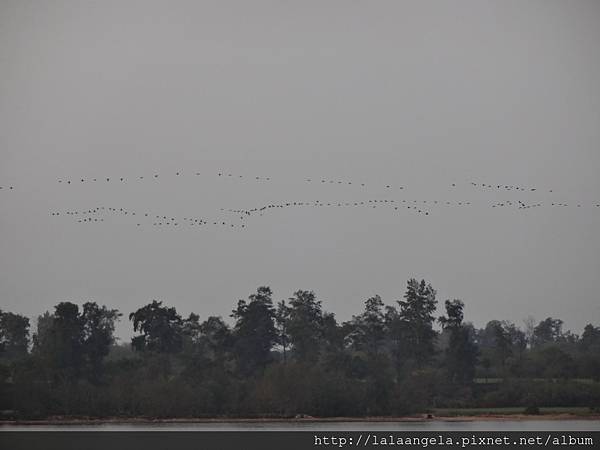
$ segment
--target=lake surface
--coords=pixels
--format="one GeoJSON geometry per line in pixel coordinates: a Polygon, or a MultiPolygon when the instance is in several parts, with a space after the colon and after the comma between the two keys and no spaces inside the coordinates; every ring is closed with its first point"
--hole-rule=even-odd
{"type": "Polygon", "coordinates": [[[126,423],[121,424],[67,425],[0,425],[0,431],[176,431],[317,431],[321,430],[338,431],[478,431],[600,431],[600,420],[464,420],[433,420],[416,422],[266,422],[256,423],[231,422],[209,423],[159,423],[155,424],[143,423],[138,424],[126,423]]]}

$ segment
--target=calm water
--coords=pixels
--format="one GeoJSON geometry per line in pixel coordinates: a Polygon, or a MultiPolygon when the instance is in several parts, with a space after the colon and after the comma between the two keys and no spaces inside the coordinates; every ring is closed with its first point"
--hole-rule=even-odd
{"type": "Polygon", "coordinates": [[[112,424],[86,425],[0,425],[0,431],[311,431],[315,430],[346,431],[358,430],[364,431],[520,431],[600,431],[600,420],[527,420],[519,421],[515,420],[481,421],[436,421],[410,422],[287,422],[241,423],[202,423],[174,424],[170,423],[156,424],[112,424]]]}

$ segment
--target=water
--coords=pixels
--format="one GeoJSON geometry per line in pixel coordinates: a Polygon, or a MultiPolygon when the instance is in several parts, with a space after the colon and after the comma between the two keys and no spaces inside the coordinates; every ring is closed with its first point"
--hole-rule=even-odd
{"type": "Polygon", "coordinates": [[[529,420],[436,420],[412,422],[312,422],[304,421],[282,422],[216,422],[194,423],[120,423],[73,425],[0,425],[0,431],[178,431],[325,431],[474,431],[600,431],[600,420],[529,420]]]}

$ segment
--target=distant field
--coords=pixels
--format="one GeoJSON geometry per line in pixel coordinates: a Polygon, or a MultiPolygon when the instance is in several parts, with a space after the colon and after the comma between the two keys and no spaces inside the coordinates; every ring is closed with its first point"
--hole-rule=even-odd
{"type": "MultiPolygon", "coordinates": [[[[450,417],[459,416],[501,415],[515,415],[524,413],[524,407],[500,407],[498,408],[442,408],[434,409],[433,412],[436,416],[446,416],[450,417]]],[[[596,415],[598,414],[593,412],[587,407],[541,407],[540,412],[542,415],[547,414],[549,415],[554,414],[568,414],[581,416],[596,415]]]]}

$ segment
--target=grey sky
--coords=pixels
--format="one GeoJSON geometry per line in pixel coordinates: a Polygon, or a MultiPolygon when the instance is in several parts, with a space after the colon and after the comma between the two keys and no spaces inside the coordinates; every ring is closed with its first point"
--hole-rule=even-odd
{"type": "MultiPolygon", "coordinates": [[[[91,299],[128,313],[156,297],[184,313],[228,315],[238,298],[245,298],[260,285],[271,285],[278,300],[298,289],[314,289],[328,310],[344,321],[360,311],[366,297],[379,293],[388,305],[403,295],[408,277],[427,278],[438,291],[439,299],[460,298],[466,302],[466,317],[480,327],[488,320],[558,317],[578,333],[587,322],[600,323],[598,280],[600,272],[600,198],[600,2],[594,1],[327,1],[221,1],[0,1],[0,185],[16,187],[0,191],[0,307],[33,317],[63,300],[80,302],[91,299]],[[49,212],[100,206],[166,212],[170,215],[233,218],[219,208],[248,208],[276,201],[351,201],[377,198],[471,201],[470,208],[432,208],[430,216],[389,209],[302,208],[278,210],[249,220],[245,230],[138,227],[128,218],[113,217],[87,227],[49,212]],[[504,199],[570,203],[569,208],[491,209],[490,204],[504,199]],[[539,187],[538,191],[523,193],[474,190],[469,181],[539,187]],[[58,184],[57,179],[126,177],[125,183],[58,184]],[[302,182],[306,177],[366,182],[370,188],[302,182]],[[134,182],[133,178],[160,173],[160,181],[134,182]],[[216,172],[243,174],[244,179],[221,179],[216,172]],[[254,176],[271,176],[271,182],[251,182],[254,176]],[[403,191],[384,189],[386,184],[406,186],[403,191]]],[[[118,334],[128,337],[130,325],[123,319],[118,334]]]]}

